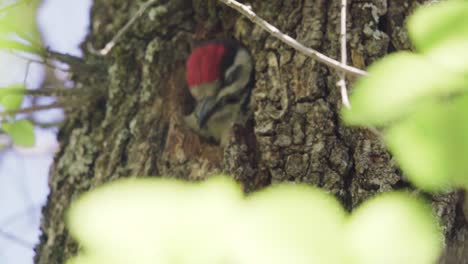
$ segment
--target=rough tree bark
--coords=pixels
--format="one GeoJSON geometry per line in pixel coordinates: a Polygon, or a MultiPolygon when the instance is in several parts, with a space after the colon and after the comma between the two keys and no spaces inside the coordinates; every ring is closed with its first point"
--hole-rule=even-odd
{"type": "MultiPolygon", "coordinates": [[[[84,74],[76,67],[74,78],[78,89],[87,89],[94,94],[93,99],[69,115],[59,134],[61,149],[55,158],[49,182],[51,191],[43,211],[42,236],[36,250],[35,262],[43,264],[61,263],[76,252],[78,247],[68,234],[63,221],[65,209],[81,193],[111,180],[123,177],[164,175],[191,180],[198,180],[223,171],[228,172],[250,192],[273,183],[288,181],[305,182],[322,187],[336,195],[349,210],[376,193],[409,187],[397,165],[376,136],[365,129],[351,128],[344,125],[338,115],[341,105],[340,92],[336,85],[338,79],[335,71],[296,52],[216,0],[162,0],[159,5],[151,7],[104,60],[107,64],[105,71],[84,74]],[[253,96],[254,119],[247,128],[236,128],[232,143],[224,150],[203,140],[183,127],[181,116],[190,111],[193,104],[184,81],[184,62],[192,44],[208,38],[234,36],[247,46],[255,58],[256,84],[253,96]]],[[[351,65],[362,68],[391,51],[410,48],[403,21],[423,0],[416,1],[390,0],[351,0],[349,4],[348,27],[348,48],[351,65]]],[[[252,8],[261,16],[304,44],[335,58],[339,58],[339,32],[340,0],[270,0],[252,2],[252,8]]],[[[95,0],[92,10],[92,19],[90,32],[83,46],[86,59],[93,59],[85,47],[90,44],[97,48],[103,47],[144,1],[108,0],[95,0]]],[[[459,196],[456,192],[431,198],[436,213],[441,217],[448,242],[465,241],[466,226],[458,204],[459,196]]]]}

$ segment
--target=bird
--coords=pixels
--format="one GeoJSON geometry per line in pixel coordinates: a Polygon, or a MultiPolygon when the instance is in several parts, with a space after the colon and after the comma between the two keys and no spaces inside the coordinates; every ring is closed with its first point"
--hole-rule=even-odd
{"type": "Polygon", "coordinates": [[[234,124],[244,124],[251,114],[250,109],[250,100],[255,81],[254,66],[254,62],[251,54],[247,48],[234,39],[227,39],[223,40],[213,40],[202,43],[193,49],[186,62],[186,79],[189,91],[195,100],[196,104],[193,112],[184,118],[186,125],[202,137],[207,139],[211,139],[222,146],[226,146],[229,141],[231,132],[234,124]]]}

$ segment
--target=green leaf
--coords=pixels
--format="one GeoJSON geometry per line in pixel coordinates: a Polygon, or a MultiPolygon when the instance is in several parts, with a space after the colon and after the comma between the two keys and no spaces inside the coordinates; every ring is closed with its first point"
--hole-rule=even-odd
{"type": "Polygon", "coordinates": [[[434,263],[441,251],[441,235],[429,209],[422,202],[402,193],[389,195],[364,203],[350,219],[335,197],[320,189],[302,184],[283,184],[269,187],[244,198],[239,187],[231,179],[216,177],[201,183],[189,183],[171,179],[152,178],[122,179],[100,187],[78,198],[67,213],[67,224],[72,235],[79,241],[83,251],[67,264],[115,263],[119,264],[140,263],[189,263],[193,264],[228,263],[259,264],[360,263],[382,263],[382,259],[391,260],[387,263],[434,263]],[[397,251],[388,250],[388,244],[397,247],[397,251]]]}
{"type": "Polygon", "coordinates": [[[11,95],[6,95],[2,97],[1,96],[0,103],[3,107],[5,111],[10,111],[19,109],[22,103],[23,99],[23,95],[19,95],[9,94],[11,95]]]}
{"type": "Polygon", "coordinates": [[[320,189],[300,184],[290,184],[286,183],[268,188],[262,191],[252,194],[247,200],[245,204],[246,209],[243,215],[243,220],[248,222],[243,229],[246,234],[255,234],[255,239],[237,240],[239,250],[244,258],[240,263],[269,263],[273,264],[296,263],[313,263],[342,264],[346,258],[344,251],[344,246],[341,242],[347,217],[346,213],[338,201],[332,196],[320,189]]]}
{"type": "Polygon", "coordinates": [[[28,44],[21,43],[17,41],[5,39],[0,38],[0,49],[13,49],[15,50],[27,52],[39,55],[44,55],[44,50],[40,47],[35,46],[28,44]]]}
{"type": "MultiPolygon", "coordinates": [[[[418,8],[412,16],[408,20],[408,24],[407,25],[410,37],[414,45],[419,51],[426,52],[434,48],[439,48],[447,43],[455,41],[456,42],[460,41],[464,42],[468,41],[468,1],[442,1],[444,2],[425,6],[418,8]]],[[[468,53],[466,49],[463,53],[468,53]]]]}
{"type": "MultiPolygon", "coordinates": [[[[237,210],[242,198],[239,187],[231,181],[220,179],[200,184],[191,184],[186,182],[163,179],[147,178],[149,179],[132,179],[115,182],[83,196],[73,205],[68,213],[67,221],[71,232],[89,252],[95,252],[106,257],[108,261],[99,263],[134,263],[135,258],[141,263],[169,263],[169,259],[177,256],[191,258],[193,263],[212,263],[223,258],[228,248],[227,244],[236,230],[236,224],[227,229],[223,228],[234,222],[233,215],[237,210]],[[205,243],[198,243],[202,238],[205,243]],[[123,248],[122,241],[126,241],[123,248]]],[[[96,258],[92,255],[89,259],[96,258]]]]}
{"type": "Polygon", "coordinates": [[[442,251],[442,238],[441,233],[429,206],[407,193],[394,192],[379,195],[363,203],[358,209],[354,211],[349,223],[347,237],[344,242],[348,247],[348,253],[351,259],[346,263],[363,264],[388,263],[409,264],[419,264],[436,263],[442,251]]]}
{"type": "Polygon", "coordinates": [[[26,89],[24,84],[14,84],[12,85],[5,86],[1,88],[0,89],[0,97],[6,94],[13,93],[17,93],[22,92],[26,89]]]}
{"type": "Polygon", "coordinates": [[[96,255],[85,259],[92,259],[96,256],[106,256],[107,262],[127,260],[119,263],[134,263],[135,259],[142,260],[138,263],[179,263],[258,263],[283,264],[287,258],[293,263],[342,263],[343,257],[340,248],[340,238],[346,214],[334,197],[316,188],[302,185],[285,185],[274,187],[253,195],[244,200],[240,188],[229,179],[213,179],[200,184],[187,183],[179,181],[152,178],[148,179],[124,180],[108,185],[84,196],[75,202],[68,214],[67,221],[71,232],[83,246],[86,252],[96,252],[96,255]],[[253,232],[256,236],[247,236],[253,232]],[[286,240],[289,246],[284,246],[286,240]],[[125,247],[121,248],[124,240],[125,247]]]}
{"type": "Polygon", "coordinates": [[[22,120],[18,120],[11,123],[2,123],[2,129],[8,134],[9,134],[15,144],[19,146],[30,147],[35,144],[34,128],[31,122],[27,120],[23,119],[22,120]]]}
{"type": "Polygon", "coordinates": [[[36,20],[36,14],[40,1],[36,0],[29,0],[27,1],[23,1],[23,3],[19,3],[14,7],[2,13],[0,17],[0,36],[6,36],[4,35],[14,34],[26,41],[32,40],[35,43],[40,43],[40,36],[37,25],[36,20]]]}
{"type": "Polygon", "coordinates": [[[10,49],[27,52],[40,55],[43,53],[40,35],[38,29],[36,21],[36,14],[40,1],[38,0],[27,0],[25,1],[21,0],[11,4],[7,8],[7,9],[0,13],[0,49],[10,49]]]}
{"type": "Polygon", "coordinates": [[[426,56],[428,60],[439,65],[444,68],[445,71],[449,71],[455,73],[465,76],[465,83],[468,83],[468,38],[465,40],[456,40],[450,41],[438,46],[433,48],[426,56]]]}
{"type": "Polygon", "coordinates": [[[445,189],[454,185],[461,186],[468,186],[468,163],[466,159],[468,155],[468,94],[450,101],[427,103],[405,119],[391,127],[387,132],[385,138],[389,148],[410,180],[420,188],[432,191],[445,189]]]}
{"type": "Polygon", "coordinates": [[[23,90],[24,92],[25,88],[26,87],[22,84],[14,84],[16,85],[11,85],[6,87],[0,88],[0,104],[3,108],[6,111],[10,111],[14,110],[19,109],[22,103],[24,96],[23,90]]]}
{"type": "Polygon", "coordinates": [[[419,9],[409,18],[408,25],[408,29],[411,37],[416,48],[426,54],[431,61],[441,65],[451,71],[457,72],[468,75],[468,1],[448,1],[442,3],[426,6],[419,9]]]}
{"type": "Polygon", "coordinates": [[[369,69],[369,75],[358,80],[350,96],[352,109],[343,108],[342,113],[343,119],[350,124],[359,125],[383,125],[402,117],[404,115],[409,113],[417,106],[433,96],[448,95],[460,91],[468,89],[467,80],[467,76],[456,72],[450,71],[441,65],[436,63],[422,56],[413,54],[406,52],[400,52],[388,56],[370,66],[369,69]]]}
{"type": "MultiPolygon", "coordinates": [[[[113,259],[112,257],[104,255],[104,256],[100,255],[97,253],[91,254],[87,253],[83,253],[79,255],[70,259],[65,263],[68,264],[122,264],[129,263],[124,261],[126,260],[122,259],[113,259]]],[[[138,263],[145,263],[143,262],[139,261],[138,263]]]]}

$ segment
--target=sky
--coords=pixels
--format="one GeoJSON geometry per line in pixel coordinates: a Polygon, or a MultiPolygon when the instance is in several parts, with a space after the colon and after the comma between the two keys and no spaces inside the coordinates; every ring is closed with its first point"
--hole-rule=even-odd
{"type": "MultiPolygon", "coordinates": [[[[50,166],[53,160],[53,153],[57,148],[56,135],[57,129],[35,129],[36,145],[33,149],[27,149],[15,147],[7,151],[0,151],[0,264],[33,264],[33,245],[38,242],[41,208],[45,203],[48,192],[47,182],[50,166]]],[[[44,0],[37,14],[38,23],[45,44],[54,50],[75,55],[82,55],[78,45],[83,41],[89,26],[89,11],[92,0],[44,0]]],[[[25,75],[28,88],[32,89],[38,87],[43,79],[44,69],[42,65],[32,64],[28,67],[26,61],[7,53],[0,53],[0,86],[23,82],[25,75]],[[30,69],[26,76],[26,68],[30,69]]],[[[55,120],[62,118],[61,110],[48,110],[36,114],[42,121],[55,120]]],[[[29,104],[26,100],[24,107],[29,104]]]]}

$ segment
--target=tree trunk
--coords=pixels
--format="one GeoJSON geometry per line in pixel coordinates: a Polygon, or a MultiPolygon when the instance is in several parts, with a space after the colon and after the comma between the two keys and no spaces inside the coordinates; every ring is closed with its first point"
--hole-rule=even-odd
{"type": "MultiPolygon", "coordinates": [[[[42,236],[36,250],[35,262],[43,264],[62,263],[77,251],[77,246],[67,232],[63,221],[66,208],[81,193],[111,180],[124,177],[163,175],[191,180],[198,180],[225,171],[242,183],[248,193],[273,183],[286,181],[305,182],[324,188],[337,196],[349,211],[374,194],[391,190],[411,187],[379,139],[368,130],[346,127],[339,118],[341,100],[335,71],[293,50],[229,8],[214,0],[168,0],[147,10],[104,60],[108,67],[102,72],[84,73],[77,66],[73,69],[77,89],[86,89],[93,93],[93,99],[69,115],[59,134],[61,149],[55,158],[49,183],[51,191],[43,211],[42,236]],[[208,39],[231,36],[239,39],[252,53],[255,60],[256,82],[252,102],[254,112],[253,121],[245,128],[235,127],[231,144],[224,149],[205,141],[184,127],[181,117],[191,111],[194,103],[186,87],[184,61],[194,43],[208,39]]],[[[404,27],[405,18],[423,1],[348,0],[348,48],[351,65],[362,68],[394,50],[411,49],[404,27]]],[[[254,11],[305,45],[318,50],[334,58],[339,58],[339,38],[340,0],[270,0],[252,2],[254,11]]],[[[97,48],[102,48],[133,15],[144,1],[106,0],[95,0],[92,10],[91,30],[83,46],[85,53],[89,44],[97,48]]],[[[465,241],[466,231],[465,221],[459,207],[457,192],[431,197],[436,214],[441,217],[447,242],[465,241]]],[[[97,59],[87,53],[85,60],[97,59]]]]}

